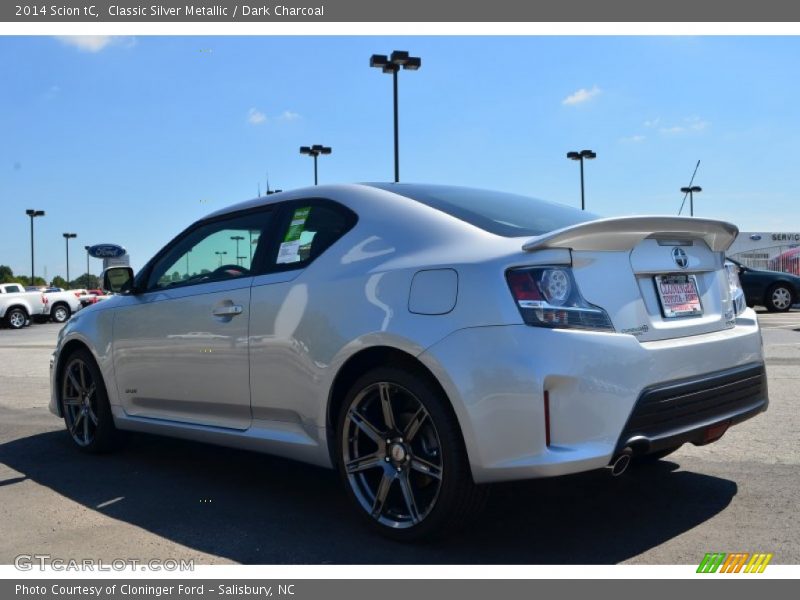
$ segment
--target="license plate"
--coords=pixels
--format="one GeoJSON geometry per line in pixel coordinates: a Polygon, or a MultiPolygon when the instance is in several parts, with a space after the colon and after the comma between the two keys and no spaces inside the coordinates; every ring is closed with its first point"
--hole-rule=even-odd
{"type": "Polygon", "coordinates": [[[698,291],[695,277],[691,275],[675,274],[677,275],[660,275],[655,277],[656,285],[662,306],[664,317],[673,318],[702,315],[703,311],[698,291]]]}

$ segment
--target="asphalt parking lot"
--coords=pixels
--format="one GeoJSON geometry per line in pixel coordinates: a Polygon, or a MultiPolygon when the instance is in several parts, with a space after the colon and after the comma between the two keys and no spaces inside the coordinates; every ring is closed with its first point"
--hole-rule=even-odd
{"type": "Polygon", "coordinates": [[[797,518],[800,412],[796,407],[800,375],[800,311],[780,315],[761,313],[771,399],[770,411],[729,431],[718,443],[704,447],[686,446],[655,466],[635,468],[616,480],[603,472],[496,486],[484,515],[471,529],[445,541],[415,546],[391,543],[364,530],[351,512],[333,472],[268,456],[142,435],[129,435],[119,453],[89,457],[72,448],[61,423],[48,412],[48,366],[59,325],[36,325],[20,331],[0,329],[0,563],[10,564],[17,554],[46,554],[63,558],[172,558],[195,559],[198,564],[237,563],[411,563],[698,564],[706,551],[774,552],[773,564],[800,563],[800,522],[797,518]]]}

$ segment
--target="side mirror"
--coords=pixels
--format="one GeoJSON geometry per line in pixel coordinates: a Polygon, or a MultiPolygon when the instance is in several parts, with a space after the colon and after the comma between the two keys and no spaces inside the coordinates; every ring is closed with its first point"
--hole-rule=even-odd
{"type": "Polygon", "coordinates": [[[117,294],[131,291],[133,286],[134,274],[132,268],[125,266],[110,267],[103,272],[103,288],[107,291],[117,294]]]}

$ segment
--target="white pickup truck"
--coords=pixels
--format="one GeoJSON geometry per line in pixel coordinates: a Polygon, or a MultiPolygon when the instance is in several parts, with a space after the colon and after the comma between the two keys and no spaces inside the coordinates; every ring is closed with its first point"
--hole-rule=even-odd
{"type": "Polygon", "coordinates": [[[26,292],[22,285],[14,283],[0,284],[0,322],[14,329],[20,329],[30,323],[30,319],[46,314],[47,301],[44,294],[40,292],[26,292]]]}
{"type": "Polygon", "coordinates": [[[48,315],[51,320],[57,323],[63,323],[67,321],[71,315],[79,310],[83,307],[80,297],[85,290],[67,290],[69,291],[51,292],[45,292],[45,297],[46,305],[44,314],[48,315]]]}

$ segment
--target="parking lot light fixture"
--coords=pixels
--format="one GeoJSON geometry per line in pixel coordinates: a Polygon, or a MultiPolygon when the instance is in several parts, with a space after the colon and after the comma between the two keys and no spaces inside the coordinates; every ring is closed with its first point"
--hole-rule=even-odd
{"type": "Polygon", "coordinates": [[[215,251],[215,254],[218,256],[219,260],[219,266],[221,267],[223,263],[223,255],[227,255],[227,251],[215,251]]]}
{"type": "Polygon", "coordinates": [[[399,118],[398,95],[398,73],[400,69],[415,71],[421,67],[421,58],[410,56],[408,52],[395,50],[387,57],[386,55],[374,54],[370,57],[370,67],[381,69],[383,73],[391,73],[393,78],[394,154],[394,181],[399,183],[399,118]]]}
{"type": "MultiPolygon", "coordinates": [[[[314,145],[310,146],[300,146],[300,153],[313,157],[314,161],[314,186],[318,185],[318,179],[317,158],[321,155],[328,155],[332,153],[332,148],[321,145],[314,145]]],[[[276,190],[276,193],[282,190],[276,190]]]]}
{"type": "Polygon", "coordinates": [[[591,160],[596,158],[596,153],[591,150],[586,149],[579,151],[571,151],[566,154],[567,158],[571,160],[580,161],[581,198],[581,210],[585,210],[584,174],[584,165],[583,167],[584,160],[591,160]]]}
{"type": "Polygon", "coordinates": [[[68,286],[70,282],[69,257],[69,240],[77,237],[77,233],[62,233],[63,237],[65,238],[66,250],[66,279],[68,286]]]}
{"type": "Polygon", "coordinates": [[[236,252],[235,256],[237,257],[237,264],[242,264],[238,262],[240,258],[247,258],[245,257],[240,257],[239,254],[239,245],[240,241],[244,240],[246,238],[243,236],[238,235],[234,236],[231,236],[230,239],[236,242],[236,252]]]}
{"type": "Polygon", "coordinates": [[[702,192],[702,188],[696,185],[689,187],[681,187],[680,191],[687,195],[688,192],[690,199],[690,216],[694,216],[693,213],[693,194],[695,193],[702,192]]]}
{"type": "Polygon", "coordinates": [[[30,229],[31,251],[31,277],[30,286],[34,285],[35,268],[34,257],[34,218],[45,216],[45,210],[26,209],[26,215],[30,217],[30,229]]]}
{"type": "Polygon", "coordinates": [[[86,245],[84,248],[86,252],[86,283],[87,287],[89,285],[90,267],[90,256],[89,251],[91,247],[92,246],[86,245]]]}

